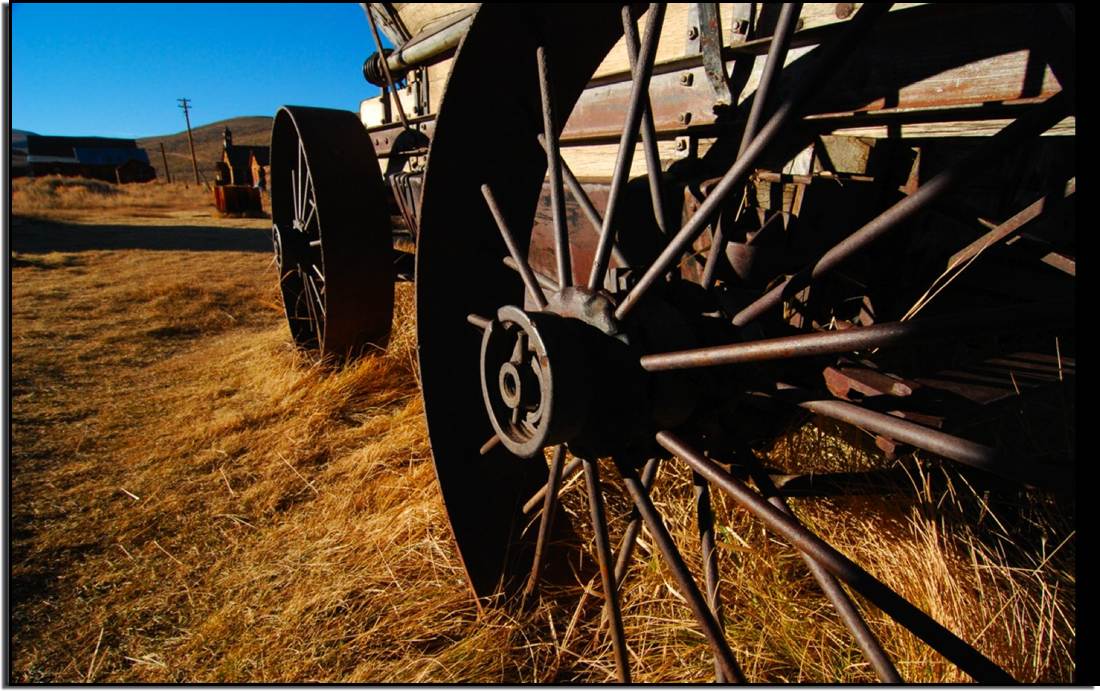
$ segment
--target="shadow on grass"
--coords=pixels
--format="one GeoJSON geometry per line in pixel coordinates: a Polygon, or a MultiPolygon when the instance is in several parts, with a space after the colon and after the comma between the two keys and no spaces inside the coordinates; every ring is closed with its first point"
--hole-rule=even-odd
{"type": "Polygon", "coordinates": [[[144,226],[71,224],[24,217],[12,216],[10,230],[10,251],[19,253],[42,254],[53,252],[71,252],[130,249],[149,250],[272,252],[271,236],[267,230],[218,227],[214,226],[144,226]]]}

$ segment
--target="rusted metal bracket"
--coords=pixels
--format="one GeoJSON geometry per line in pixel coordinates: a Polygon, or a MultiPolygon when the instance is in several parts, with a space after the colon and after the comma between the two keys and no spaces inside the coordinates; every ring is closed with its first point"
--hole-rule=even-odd
{"type": "Polygon", "coordinates": [[[731,106],[733,101],[722,53],[722,34],[719,7],[718,3],[696,3],[696,10],[698,15],[699,47],[702,56],[705,74],[715,94],[715,106],[731,106]]]}

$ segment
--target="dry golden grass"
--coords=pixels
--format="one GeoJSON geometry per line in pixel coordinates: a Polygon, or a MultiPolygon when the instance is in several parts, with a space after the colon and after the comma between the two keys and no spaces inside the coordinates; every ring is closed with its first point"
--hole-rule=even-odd
{"type": "MultiPolygon", "coordinates": [[[[266,252],[131,248],[20,252],[21,237],[41,237],[65,219],[96,223],[145,209],[267,239],[264,220],[212,220],[205,195],[156,210],[143,189],[128,188],[83,206],[44,207],[20,190],[13,211],[36,216],[13,228],[11,680],[19,682],[310,681],[603,681],[614,677],[609,641],[599,632],[599,597],[576,610],[582,584],[560,588],[526,609],[502,606],[479,613],[471,601],[435,483],[415,375],[411,286],[399,286],[393,343],[387,353],[338,370],[316,366],[293,350],[278,307],[274,270],[266,252]]],[[[1073,509],[1036,493],[971,491],[963,478],[908,460],[913,485],[892,495],[793,500],[800,517],[845,552],[1023,680],[1061,682],[1072,679],[1075,627],[1073,509]]],[[[867,682],[872,674],[796,554],[725,500],[717,503],[727,633],[750,680],[867,682]]],[[[645,533],[622,596],[628,641],[638,681],[707,681],[712,673],[707,647],[645,533]]],[[[807,423],[762,453],[776,466],[832,470],[881,464],[858,443],[807,423]]],[[[947,682],[967,679],[903,630],[864,608],[907,680],[947,682]]],[[[654,495],[691,566],[699,569],[688,473],[671,462],[659,472],[654,495]]],[[[562,496],[583,544],[589,540],[582,486],[574,479],[562,496]]],[[[620,490],[608,481],[608,508],[615,540],[629,508],[620,490]]],[[[181,231],[152,217],[131,228],[161,238],[181,231]]],[[[585,573],[593,550],[584,548],[570,557],[585,573]]]]}

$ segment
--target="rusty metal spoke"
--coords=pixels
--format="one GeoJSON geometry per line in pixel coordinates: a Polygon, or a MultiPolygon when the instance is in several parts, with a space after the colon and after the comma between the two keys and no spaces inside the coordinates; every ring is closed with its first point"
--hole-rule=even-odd
{"type": "MultiPolygon", "coordinates": [[[[544,290],[555,291],[558,289],[558,284],[551,278],[543,274],[532,269],[532,272],[537,282],[544,290]]],[[[519,264],[510,256],[504,256],[503,261],[504,265],[520,274],[519,264]]]]}
{"type": "Polygon", "coordinates": [[[758,362],[854,352],[894,346],[906,346],[938,339],[956,339],[967,335],[1017,330],[1022,322],[1036,328],[1044,325],[1071,322],[1074,317],[1072,302],[1047,303],[1043,302],[921,320],[885,323],[836,331],[825,331],[667,353],[644,355],[640,360],[642,367],[652,372],[758,362]]]}
{"type": "Polygon", "coordinates": [[[541,310],[547,306],[546,298],[528,263],[521,253],[488,184],[481,185],[481,191],[497,225],[508,251],[516,265],[516,269],[519,273],[531,297],[541,310]]]}
{"type": "Polygon", "coordinates": [[[551,74],[545,47],[540,45],[536,50],[543,121],[543,136],[547,157],[547,170],[550,186],[550,197],[553,219],[555,254],[559,287],[564,288],[572,285],[572,273],[568,229],[566,221],[562,183],[561,158],[557,134],[555,128],[555,112],[551,89],[551,74]]]}
{"type": "Polygon", "coordinates": [[[483,331],[490,325],[491,319],[485,317],[477,314],[472,313],[467,315],[466,321],[483,331]]]}
{"type": "MultiPolygon", "coordinates": [[[[800,552],[801,556],[822,591],[834,606],[846,628],[850,631],[864,655],[875,670],[878,677],[883,683],[900,683],[904,682],[893,663],[882,647],[878,639],[870,629],[855,604],[834,577],[805,552],[800,552]]],[[[745,449],[741,455],[743,462],[748,464],[750,473],[755,483],[770,504],[789,516],[795,517],[787,502],[780,495],[770,477],[759,465],[751,451],[745,449]]]]}
{"type": "Polygon", "coordinates": [[[605,604],[605,612],[609,622],[619,682],[630,683],[631,679],[629,663],[617,590],[611,563],[612,558],[604,509],[597,463],[586,459],[582,459],[586,483],[590,513],[594,533],[605,604]]]}
{"type": "MultiPolygon", "coordinates": [[[[784,64],[789,47],[791,37],[795,31],[801,10],[802,3],[783,3],[778,20],[765,61],[763,70],[744,129],[738,151],[737,158],[742,156],[759,129],[759,124],[770,96],[774,79],[784,64]]],[[[712,244],[707,257],[702,280],[703,289],[708,289],[713,286],[716,269],[725,244],[724,232],[721,223],[716,222],[712,244]]]]}
{"type": "Polygon", "coordinates": [[[625,123],[621,136],[603,223],[588,283],[589,290],[597,290],[603,283],[614,239],[614,224],[620,196],[632,161],[644,105],[642,100],[648,95],[648,87],[665,12],[664,4],[654,3],[649,6],[647,23],[637,67],[634,71],[630,99],[625,123]]]}
{"type": "Polygon", "coordinates": [[[790,542],[798,550],[809,555],[834,576],[844,581],[903,626],[979,682],[1004,684],[1015,682],[1010,675],[979,652],[806,528],[796,519],[772,505],[719,465],[693,449],[671,432],[664,431],[657,434],[657,442],[684,461],[693,469],[790,542]]]}
{"type": "Polygon", "coordinates": [[[708,225],[729,194],[740,184],[767,147],[796,116],[802,103],[826,83],[825,75],[843,61],[876,20],[889,10],[890,4],[864,5],[837,39],[818,48],[820,56],[809,68],[793,92],[781,103],[744,152],[735,162],[687,223],[677,233],[645,272],[616,309],[615,318],[623,320],[651,288],[674,266],[708,225]]]}
{"type": "MultiPolygon", "coordinates": [[[[661,179],[662,169],[657,144],[657,139],[648,92],[646,91],[642,105],[641,136],[647,167],[647,173],[655,221],[662,235],[668,235],[667,220],[664,210],[661,179]]],[[[621,11],[624,30],[624,41],[627,49],[630,68],[635,79],[637,79],[639,41],[635,22],[629,5],[624,5],[621,11]]]]}
{"type": "Polygon", "coordinates": [[[556,448],[549,469],[548,490],[546,494],[537,539],[533,564],[525,591],[526,595],[532,593],[537,587],[555,515],[557,510],[558,492],[562,477],[562,471],[566,449],[564,444],[559,444],[556,448]]]}
{"type": "MultiPolygon", "coordinates": [[[[621,587],[635,547],[638,535],[642,526],[642,519],[638,511],[634,509],[619,545],[617,552],[617,556],[615,568],[615,579],[617,586],[621,587]]],[[[659,466],[659,458],[651,458],[644,465],[641,476],[641,484],[647,492],[651,489],[659,466]]]]}
{"type": "Polygon", "coordinates": [[[619,469],[625,486],[671,572],[679,585],[680,592],[686,600],[710,645],[726,679],[732,679],[744,684],[745,680],[720,626],[699,589],[657,510],[633,468],[620,465],[619,469]]]}
{"type": "MultiPolygon", "coordinates": [[[[715,619],[721,628],[723,620],[720,601],[718,568],[714,534],[714,519],[711,503],[709,486],[703,477],[693,472],[693,489],[696,508],[697,525],[701,548],[704,573],[704,584],[707,603],[715,619]]],[[[721,683],[726,681],[722,668],[717,659],[715,659],[716,682],[721,683]]]]}

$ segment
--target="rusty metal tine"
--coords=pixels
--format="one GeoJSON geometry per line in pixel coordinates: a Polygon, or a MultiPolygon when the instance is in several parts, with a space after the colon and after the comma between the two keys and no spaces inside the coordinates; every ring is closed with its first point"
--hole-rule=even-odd
{"type": "MultiPolygon", "coordinates": [[[[697,473],[693,473],[693,486],[704,573],[704,580],[707,602],[715,619],[721,628],[723,619],[721,607],[717,558],[714,536],[714,519],[711,503],[709,486],[705,479],[697,473]]],[[[726,680],[719,662],[715,659],[716,683],[724,683],[726,680]]]]}
{"type": "Polygon", "coordinates": [[[631,683],[631,677],[618,594],[611,564],[611,551],[600,483],[598,464],[587,459],[582,459],[588,495],[588,500],[602,582],[606,614],[609,621],[618,678],[621,683],[631,683]]]}
{"type": "Polygon", "coordinates": [[[773,115],[761,129],[743,155],[739,157],[696,211],[692,217],[669,242],[616,309],[615,318],[623,320],[642,298],[680,258],[707,226],[728,195],[738,186],[767,147],[794,117],[803,100],[827,81],[822,78],[823,72],[848,57],[856,40],[872,26],[874,20],[889,11],[889,4],[869,4],[863,6],[836,41],[820,47],[822,57],[812,65],[797,87],[777,109],[773,115]]]}
{"type": "MultiPolygon", "coordinates": [[[[641,136],[647,167],[647,173],[654,215],[658,228],[662,235],[668,235],[667,220],[664,210],[661,187],[661,164],[657,146],[657,139],[648,92],[644,96],[641,126],[641,136]]],[[[630,68],[633,74],[637,68],[639,47],[636,24],[632,16],[630,6],[625,4],[621,9],[624,31],[624,41],[627,49],[630,68]]]]}
{"type": "Polygon", "coordinates": [[[513,236],[494,197],[488,184],[482,184],[481,191],[499,229],[509,253],[516,264],[516,269],[519,273],[530,295],[540,309],[545,309],[548,303],[540,286],[525,258],[521,254],[513,236]]]}
{"type": "Polygon", "coordinates": [[[1010,675],[975,649],[849,559],[793,518],[770,504],[718,464],[699,453],[671,432],[663,431],[657,434],[657,441],[737,502],[790,542],[798,550],[808,554],[833,575],[843,580],[899,623],[981,683],[1014,684],[1010,675]]]}
{"type": "Polygon", "coordinates": [[[666,563],[680,587],[680,593],[687,601],[712,648],[726,678],[744,683],[745,679],[725,638],[722,628],[715,619],[703,595],[700,591],[657,510],[633,468],[620,466],[619,470],[625,486],[646,526],[657,545],[666,563]]]}
{"type": "Polygon", "coordinates": [[[565,453],[565,444],[559,444],[556,448],[550,465],[548,485],[549,489],[546,495],[538,533],[533,564],[529,579],[524,594],[530,594],[537,588],[546,549],[549,540],[556,511],[565,453]]]}
{"type": "MultiPolygon", "coordinates": [[[[737,156],[742,156],[759,129],[759,124],[770,96],[773,81],[785,62],[790,43],[791,37],[795,31],[803,3],[783,3],[778,20],[765,61],[762,73],[744,129],[737,156]]],[[[721,253],[725,243],[723,230],[720,223],[716,225],[713,241],[705,264],[702,282],[703,289],[710,289],[714,282],[714,276],[721,253]]]]}
{"type": "Polygon", "coordinates": [[[568,230],[566,220],[562,183],[561,158],[554,121],[555,115],[550,83],[551,77],[545,46],[540,46],[536,49],[543,121],[543,134],[546,142],[547,170],[550,186],[550,197],[554,229],[555,256],[558,275],[558,284],[562,288],[572,285],[572,273],[568,230]]]}
{"type": "Polygon", "coordinates": [[[665,9],[664,4],[654,3],[649,6],[647,24],[639,59],[634,75],[626,120],[621,136],[607,205],[587,287],[592,291],[601,287],[607,268],[614,235],[614,223],[620,194],[629,171],[638,134],[643,105],[643,97],[647,94],[665,9]]]}
{"type": "Polygon", "coordinates": [[[789,290],[806,285],[811,281],[825,275],[854,255],[890,231],[898,227],[928,206],[956,184],[972,174],[996,155],[1017,145],[1025,138],[1040,135],[1063,118],[1071,106],[1063,92],[1059,92],[1008,125],[966,157],[953,163],[910,195],[905,197],[830,249],[806,270],[785,280],[733,316],[733,324],[743,327],[780,303],[789,290]]]}
{"type": "Polygon", "coordinates": [[[1073,303],[1049,303],[1045,302],[921,320],[885,323],[839,331],[825,331],[674,352],[646,355],[639,359],[644,370],[651,371],[685,369],[846,353],[877,348],[906,345],[943,338],[954,338],[973,333],[989,333],[1005,329],[1018,329],[1020,323],[1031,323],[1035,327],[1067,321],[1073,323],[1073,303]]]}
{"type": "MultiPolygon", "coordinates": [[[[882,647],[878,639],[870,629],[856,606],[834,577],[806,553],[800,552],[802,558],[824,593],[834,606],[846,627],[852,634],[861,650],[872,666],[883,683],[899,684],[904,682],[893,663],[882,647]]],[[[748,465],[750,474],[768,502],[784,513],[796,518],[785,500],[779,493],[770,477],[761,467],[751,452],[746,450],[741,454],[743,462],[748,465]]]]}

